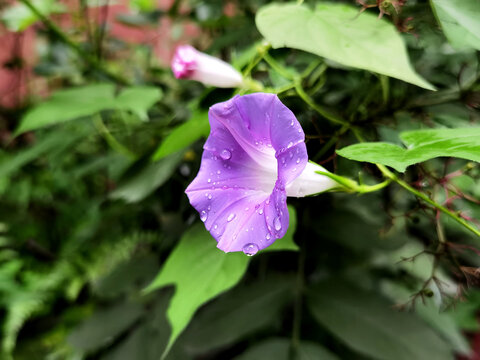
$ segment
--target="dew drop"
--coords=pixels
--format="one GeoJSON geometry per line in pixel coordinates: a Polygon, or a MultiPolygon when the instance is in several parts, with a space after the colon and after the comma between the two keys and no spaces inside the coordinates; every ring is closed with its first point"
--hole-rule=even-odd
{"type": "Polygon", "coordinates": [[[258,251],[259,250],[257,245],[252,243],[248,243],[250,244],[246,244],[243,248],[243,252],[248,256],[252,256],[255,255],[258,251]]]}
{"type": "Polygon", "coordinates": [[[247,207],[246,206],[245,211],[249,211],[249,208],[247,207]]]}
{"type": "Polygon", "coordinates": [[[222,171],[218,170],[215,172],[219,175],[222,173],[220,172],[222,171]]]}
{"type": "Polygon", "coordinates": [[[231,158],[232,154],[228,149],[223,149],[225,150],[222,150],[220,154],[221,158],[225,160],[229,160],[231,158]]]}
{"type": "Polygon", "coordinates": [[[294,120],[292,119],[290,123],[290,126],[294,126],[294,120]]]}
{"type": "Polygon", "coordinates": [[[270,233],[267,233],[266,236],[266,240],[270,240],[271,238],[271,237],[270,233]]]}
{"type": "Polygon", "coordinates": [[[210,201],[212,199],[212,195],[210,194],[209,193],[207,197],[210,201]]]}
{"type": "Polygon", "coordinates": [[[291,148],[293,146],[293,142],[289,142],[287,146],[287,148],[291,148]]]}
{"type": "Polygon", "coordinates": [[[211,178],[208,178],[207,182],[210,183],[211,183],[212,179],[211,181],[211,178]]]}
{"type": "Polygon", "coordinates": [[[282,229],[282,225],[279,217],[276,217],[274,220],[274,227],[276,231],[280,231],[282,229]]]}
{"type": "Polygon", "coordinates": [[[260,215],[262,215],[264,211],[262,210],[264,209],[260,209],[259,212],[260,215]]]}
{"type": "Polygon", "coordinates": [[[203,210],[202,212],[201,210],[200,217],[201,221],[204,222],[207,220],[208,216],[207,212],[203,210]]]}
{"type": "Polygon", "coordinates": [[[231,222],[236,216],[236,214],[232,213],[227,217],[227,222],[231,222]]]}
{"type": "Polygon", "coordinates": [[[297,158],[296,163],[299,164],[301,160],[300,158],[297,158]]]}

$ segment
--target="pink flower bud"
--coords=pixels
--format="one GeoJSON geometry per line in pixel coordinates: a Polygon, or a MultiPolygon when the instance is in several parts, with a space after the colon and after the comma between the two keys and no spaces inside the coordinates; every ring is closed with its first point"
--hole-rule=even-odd
{"type": "Polygon", "coordinates": [[[231,87],[240,87],[243,83],[242,75],[229,64],[219,59],[198,51],[190,45],[182,45],[177,48],[171,63],[172,70],[176,78],[183,79],[188,79],[195,80],[207,85],[226,88],[231,87]]]}

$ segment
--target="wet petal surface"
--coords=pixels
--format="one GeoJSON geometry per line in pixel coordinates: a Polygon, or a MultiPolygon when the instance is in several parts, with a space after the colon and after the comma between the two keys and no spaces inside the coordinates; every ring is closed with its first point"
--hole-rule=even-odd
{"type": "Polygon", "coordinates": [[[277,239],[283,237],[288,228],[288,214],[286,202],[286,188],[303,170],[307,162],[307,155],[302,128],[292,113],[274,94],[252,94],[243,96],[238,96],[226,102],[214,105],[210,110],[209,114],[211,133],[205,144],[200,171],[186,191],[191,203],[200,214],[200,218],[216,240],[220,249],[227,252],[242,251],[248,255],[253,255],[258,251],[270,245],[277,239]]]}

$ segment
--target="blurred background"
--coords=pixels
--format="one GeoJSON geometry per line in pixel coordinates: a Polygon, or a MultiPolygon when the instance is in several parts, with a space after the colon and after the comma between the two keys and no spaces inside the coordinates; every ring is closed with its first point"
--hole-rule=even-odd
{"type": "MultiPolygon", "coordinates": [[[[198,171],[204,141],[209,132],[207,112],[210,105],[231,98],[239,90],[210,88],[194,81],[174,79],[169,65],[177,44],[188,44],[224,60],[273,91],[295,114],[305,130],[309,157],[338,174],[373,183],[382,181],[376,167],[335,156],[335,149],[357,142],[352,131],[345,131],[321,117],[271,65],[277,63],[300,78],[308,96],[353,123],[368,139],[398,143],[401,131],[435,127],[465,127],[478,125],[480,104],[479,53],[475,48],[457,48],[446,38],[430,1],[342,1],[359,11],[372,14],[393,25],[407,46],[412,67],[440,91],[431,92],[395,79],[349,68],[300,50],[268,48],[255,24],[255,14],[269,1],[131,0],[3,0],[0,4],[0,291],[1,359],[36,360],[84,359],[135,360],[186,359],[391,359],[395,360],[480,359],[479,307],[480,239],[396,185],[365,195],[332,193],[310,198],[290,199],[290,230],[279,249],[248,258],[242,254],[226,255],[215,247],[215,241],[202,227],[184,192],[198,171]],[[172,343],[172,325],[181,331],[172,343]],[[195,264],[204,272],[188,273],[195,264]],[[147,292],[143,290],[155,280],[156,285],[147,292]]],[[[480,168],[477,163],[443,157],[410,167],[403,177],[412,186],[478,226],[480,217],[480,168]]],[[[471,35],[478,37],[479,16],[471,35]]],[[[305,5],[314,7],[317,1],[305,1],[305,5]]]]}

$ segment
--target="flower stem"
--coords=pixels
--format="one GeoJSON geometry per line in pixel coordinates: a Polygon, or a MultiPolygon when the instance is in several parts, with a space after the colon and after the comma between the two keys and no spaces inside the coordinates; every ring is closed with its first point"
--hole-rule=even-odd
{"type": "Polygon", "coordinates": [[[111,134],[109,130],[104,123],[101,117],[98,113],[93,120],[95,126],[99,132],[112,149],[132,159],[136,159],[136,155],[123,145],[111,134]]]}
{"type": "Polygon", "coordinates": [[[349,123],[345,120],[332,113],[321,106],[315,103],[313,99],[306,93],[301,84],[301,79],[299,78],[295,80],[295,90],[302,100],[321,115],[333,123],[342,125],[349,126],[349,123]]]}
{"type": "Polygon", "coordinates": [[[33,14],[39,18],[48,30],[52,33],[60,40],[68,46],[84,59],[88,64],[105,75],[109,79],[122,85],[128,85],[130,82],[126,79],[118,74],[112,72],[101,65],[97,58],[91,55],[85,51],[76,43],[72,40],[58,27],[43,14],[32,4],[30,0],[19,0],[31,10],[33,14]]]}
{"type": "Polygon", "coordinates": [[[375,164],[378,168],[386,178],[390,179],[398,184],[405,189],[424,201],[453,219],[457,222],[476,235],[480,237],[480,231],[474,227],[466,221],[451,211],[447,208],[437,203],[431,199],[426,195],[420,192],[414,188],[404,181],[400,179],[383,165],[379,164],[375,164]]]}

